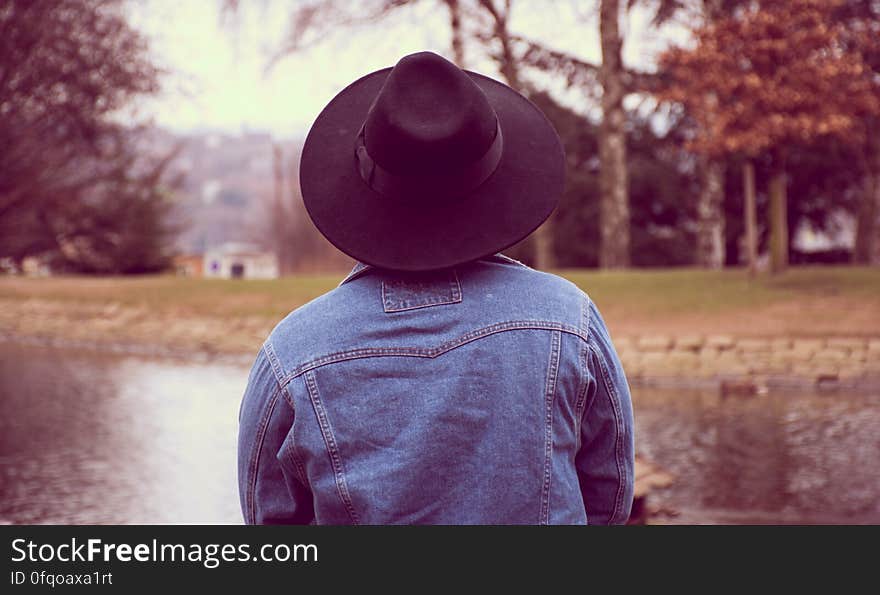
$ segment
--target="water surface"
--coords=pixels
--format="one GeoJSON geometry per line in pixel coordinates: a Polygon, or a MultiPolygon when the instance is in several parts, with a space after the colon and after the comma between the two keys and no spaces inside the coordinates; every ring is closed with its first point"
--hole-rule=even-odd
{"type": "Polygon", "coordinates": [[[210,364],[189,365],[168,361],[0,344],[0,520],[16,523],[240,523],[235,464],[238,407],[247,377],[248,367],[210,364]]]}
{"type": "Polygon", "coordinates": [[[880,395],[839,391],[796,393],[781,392],[758,396],[722,396],[716,391],[635,390],[636,444],[642,455],[676,475],[672,486],[651,495],[651,502],[670,513],[661,517],[665,522],[696,523],[880,524],[880,395]]]}
{"type": "MultiPolygon", "coordinates": [[[[0,343],[0,521],[12,523],[240,523],[235,464],[238,407],[248,374],[248,364],[195,363],[0,343]]],[[[654,521],[673,523],[880,523],[880,395],[846,393],[786,394],[723,398],[713,391],[634,390],[637,450],[647,459],[676,476],[673,486],[651,494],[649,503],[660,510],[654,521]]]]}

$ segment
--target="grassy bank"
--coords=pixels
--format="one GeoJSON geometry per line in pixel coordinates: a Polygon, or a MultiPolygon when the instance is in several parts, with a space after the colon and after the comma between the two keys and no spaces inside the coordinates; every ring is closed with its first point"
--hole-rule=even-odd
{"type": "MultiPolygon", "coordinates": [[[[289,277],[276,281],[230,281],[180,278],[171,276],[124,278],[28,278],[0,277],[0,333],[7,335],[50,337],[112,343],[143,343],[226,352],[253,352],[274,324],[291,310],[337,285],[343,275],[289,277]]],[[[557,271],[588,292],[600,308],[614,336],[681,335],[730,335],[736,337],[880,337],[880,269],[847,267],[796,268],[779,277],[761,276],[751,279],[740,270],[714,272],[690,269],[611,272],[568,270],[557,271]]]]}

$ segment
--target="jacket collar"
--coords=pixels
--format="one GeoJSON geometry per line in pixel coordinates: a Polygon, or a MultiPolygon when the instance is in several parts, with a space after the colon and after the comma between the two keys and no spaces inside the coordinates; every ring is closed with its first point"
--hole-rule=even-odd
{"type": "Polygon", "coordinates": [[[352,270],[342,281],[339,285],[342,285],[360,276],[375,267],[370,266],[361,262],[357,262],[352,270]]]}
{"type": "MultiPolygon", "coordinates": [[[[357,262],[349,274],[340,282],[339,286],[340,286],[359,277],[376,268],[372,266],[361,262],[357,262]]],[[[519,266],[529,268],[525,264],[501,253],[497,253],[493,255],[478,259],[479,261],[498,262],[517,265],[519,266]]]]}

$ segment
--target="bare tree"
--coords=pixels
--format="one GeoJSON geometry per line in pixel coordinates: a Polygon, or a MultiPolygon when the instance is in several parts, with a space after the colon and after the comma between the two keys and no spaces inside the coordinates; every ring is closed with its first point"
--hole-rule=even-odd
{"type": "MultiPolygon", "coordinates": [[[[517,38],[509,28],[512,0],[432,0],[443,5],[448,12],[451,37],[451,53],[455,62],[461,66],[465,64],[465,36],[475,40],[496,63],[505,82],[514,89],[527,94],[529,89],[522,79],[520,71],[520,60],[516,53],[517,38]],[[464,25],[465,21],[472,25],[467,29],[464,25]]],[[[357,4],[333,0],[323,0],[316,2],[291,2],[290,24],[286,38],[274,60],[322,41],[327,32],[343,27],[354,27],[379,21],[400,9],[426,0],[375,0],[357,4]]],[[[534,265],[539,268],[552,268],[555,264],[552,242],[551,221],[547,221],[531,236],[534,265]]],[[[225,0],[224,4],[228,9],[236,10],[239,4],[237,0],[225,0]]]]}
{"type": "Polygon", "coordinates": [[[863,162],[862,166],[864,185],[856,219],[857,223],[853,260],[857,264],[875,264],[880,263],[880,240],[878,240],[878,218],[880,218],[880,122],[875,119],[869,127],[870,131],[866,141],[866,147],[861,155],[863,162]]]}
{"type": "Polygon", "coordinates": [[[158,268],[168,259],[160,253],[145,255],[146,249],[162,252],[158,243],[167,231],[161,220],[167,203],[162,197],[169,188],[165,174],[172,154],[151,163],[141,157],[137,141],[139,132],[120,125],[109,117],[133,98],[157,92],[160,72],[150,61],[145,39],[127,24],[120,0],[59,0],[51,2],[24,2],[0,0],[0,215],[0,256],[19,262],[29,255],[50,254],[60,266],[95,272],[125,272],[158,268]],[[135,253],[142,256],[140,264],[130,260],[135,253]]]}
{"type": "Polygon", "coordinates": [[[264,196],[262,208],[256,210],[256,218],[249,223],[249,234],[253,241],[275,254],[282,274],[340,269],[351,265],[351,259],[336,250],[309,222],[302,203],[298,181],[298,151],[296,147],[288,147],[286,155],[284,146],[276,142],[272,146],[273,182],[271,194],[264,196]]]}
{"type": "Polygon", "coordinates": [[[599,262],[601,268],[624,268],[630,265],[630,251],[628,180],[626,153],[626,133],[625,128],[626,116],[623,105],[626,88],[624,84],[622,56],[622,39],[619,28],[620,4],[618,0],[600,0],[600,34],[602,53],[602,63],[599,73],[602,89],[601,101],[603,117],[599,139],[600,165],[600,239],[599,262]]]}
{"type": "MultiPolygon", "coordinates": [[[[503,77],[510,87],[520,92],[527,93],[520,75],[520,61],[514,51],[515,38],[510,31],[509,24],[512,7],[511,0],[505,0],[502,7],[497,7],[494,0],[479,0],[479,4],[491,18],[492,28],[478,36],[487,48],[492,48],[493,42],[497,43],[498,49],[494,51],[490,49],[489,54],[496,62],[503,77]]],[[[555,267],[556,263],[553,246],[552,218],[542,224],[530,237],[532,248],[533,265],[537,268],[546,270],[555,267]]]]}
{"type": "Polygon", "coordinates": [[[743,165],[743,186],[744,208],[743,216],[745,225],[745,246],[747,257],[747,268],[750,276],[755,276],[757,272],[757,221],[755,187],[755,179],[754,164],[750,159],[746,159],[743,165]]]}
{"type": "MultiPolygon", "coordinates": [[[[655,23],[662,24],[693,4],[716,2],[726,5],[738,0],[633,0],[623,3],[618,0],[602,0],[598,2],[603,56],[603,64],[597,65],[552,48],[510,29],[512,0],[431,0],[442,4],[448,12],[451,36],[451,55],[460,66],[464,64],[465,39],[473,39],[482,51],[496,62],[501,75],[510,86],[527,95],[534,90],[524,75],[524,67],[533,68],[560,76],[571,86],[581,87],[588,97],[599,100],[603,111],[603,123],[600,129],[601,189],[601,211],[600,266],[615,268],[629,266],[629,207],[624,98],[629,93],[650,92],[658,88],[661,76],[627,69],[622,62],[621,51],[623,40],[619,23],[622,10],[640,1],[655,8],[655,23]]],[[[277,56],[283,56],[321,42],[329,31],[378,22],[402,8],[430,0],[374,0],[360,3],[349,3],[338,0],[319,0],[311,3],[288,0],[291,9],[289,33],[277,56]]],[[[723,262],[723,223],[719,210],[723,196],[723,169],[715,162],[706,164],[703,176],[705,192],[704,203],[706,238],[701,244],[709,255],[703,260],[717,264],[723,262]]],[[[553,267],[554,262],[552,218],[533,234],[534,263],[540,268],[553,267]]],[[[238,0],[225,0],[226,5],[234,9],[238,4],[238,0]]]]}
{"type": "Polygon", "coordinates": [[[466,68],[462,22],[462,12],[459,0],[444,0],[449,12],[449,19],[451,35],[451,49],[454,62],[461,68],[466,68]]]}
{"type": "MultiPolygon", "coordinates": [[[[699,156],[698,165],[700,172],[700,187],[697,205],[698,220],[697,235],[697,262],[704,267],[712,269],[722,269],[726,260],[724,233],[724,197],[725,161],[716,155],[704,154],[699,156]]],[[[699,0],[693,8],[702,20],[712,22],[722,17],[725,9],[724,0],[699,0]]],[[[717,105],[717,97],[712,94],[706,98],[707,105],[717,105]]],[[[667,10],[671,11],[670,19],[675,10],[671,5],[667,10]]],[[[753,253],[751,246],[747,254],[753,253]]],[[[744,180],[754,179],[746,176],[744,180]]],[[[748,220],[745,227],[749,229],[748,220]]],[[[753,237],[747,234],[747,239],[753,237]]],[[[750,212],[747,207],[746,214],[750,212]]]]}

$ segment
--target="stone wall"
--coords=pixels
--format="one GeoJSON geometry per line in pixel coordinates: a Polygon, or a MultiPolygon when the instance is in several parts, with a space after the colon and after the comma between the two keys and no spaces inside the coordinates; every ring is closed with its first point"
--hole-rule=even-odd
{"type": "Polygon", "coordinates": [[[747,389],[759,390],[769,385],[781,385],[880,388],[880,338],[849,337],[821,338],[739,338],[723,335],[699,336],[657,336],[617,337],[614,342],[628,378],[632,384],[713,385],[732,386],[740,384],[747,389]]]}

